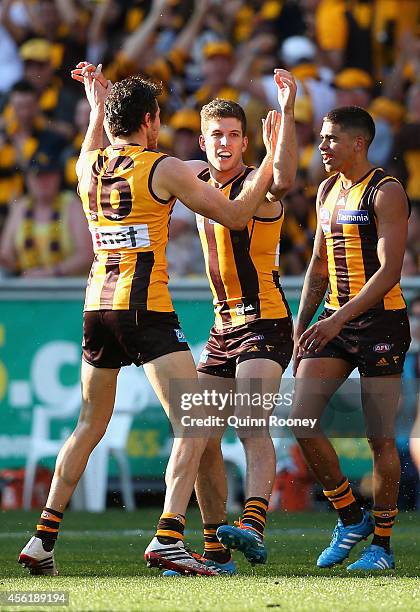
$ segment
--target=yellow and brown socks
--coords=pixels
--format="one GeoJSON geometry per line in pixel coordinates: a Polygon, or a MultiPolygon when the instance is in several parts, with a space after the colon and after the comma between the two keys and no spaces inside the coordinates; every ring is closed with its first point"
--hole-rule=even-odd
{"type": "Polygon", "coordinates": [[[383,510],[375,509],[373,511],[374,523],[375,521],[374,534],[372,544],[383,547],[388,554],[390,551],[390,539],[393,525],[394,525],[398,511],[395,507],[394,509],[383,510]]]}
{"type": "Polygon", "coordinates": [[[363,514],[359,504],[355,499],[351,488],[348,479],[344,478],[333,490],[323,490],[324,494],[338,513],[341,520],[344,526],[354,525],[360,523],[363,519],[363,514]]]}
{"type": "Polygon", "coordinates": [[[203,525],[204,541],[204,552],[203,556],[207,559],[220,563],[227,563],[231,558],[231,554],[230,549],[225,548],[218,539],[216,535],[216,532],[219,527],[228,523],[226,522],[222,522],[220,523],[206,523],[203,525]]]}
{"type": "Polygon", "coordinates": [[[257,533],[261,539],[264,537],[264,530],[266,522],[266,517],[269,501],[260,497],[250,497],[246,500],[241,522],[241,528],[250,529],[257,533]]]}
{"type": "Polygon", "coordinates": [[[161,544],[173,544],[180,540],[183,541],[184,537],[185,519],[185,515],[170,513],[163,513],[160,518],[157,527],[156,536],[161,544]]]}
{"type": "Polygon", "coordinates": [[[45,551],[50,552],[52,551],[56,542],[61,521],[63,517],[63,513],[57,511],[47,507],[44,507],[37,525],[35,536],[41,539],[45,551]]]}

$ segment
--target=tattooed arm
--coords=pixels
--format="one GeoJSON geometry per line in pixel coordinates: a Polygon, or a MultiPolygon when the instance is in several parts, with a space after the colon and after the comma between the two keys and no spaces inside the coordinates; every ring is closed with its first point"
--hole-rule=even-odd
{"type": "MultiPolygon", "coordinates": [[[[328,284],[328,271],[326,245],[324,235],[318,218],[317,228],[315,237],[312,257],[306,273],[302,291],[297,319],[294,332],[294,359],[293,372],[295,376],[302,354],[298,345],[299,339],[309,325],[324,297],[328,284]]],[[[323,182],[318,192],[318,197],[323,186],[323,182]]]]}

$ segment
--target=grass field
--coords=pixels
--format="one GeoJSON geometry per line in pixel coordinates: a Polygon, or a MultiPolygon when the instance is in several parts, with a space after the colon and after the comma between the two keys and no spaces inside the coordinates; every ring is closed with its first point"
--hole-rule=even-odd
{"type": "MultiPolygon", "coordinates": [[[[344,566],[331,570],[320,570],[315,567],[316,556],[328,543],[335,516],[331,513],[303,514],[298,515],[278,514],[270,515],[267,536],[269,559],[267,565],[253,568],[238,555],[239,575],[232,578],[220,577],[212,578],[192,577],[162,578],[158,571],[148,569],[143,562],[143,552],[150,539],[160,510],[147,510],[130,513],[112,511],[99,515],[68,512],[65,516],[63,527],[56,552],[60,573],[59,577],[31,577],[16,562],[17,555],[32,532],[38,513],[0,512],[0,591],[13,590],[65,590],[70,594],[70,610],[120,610],[160,612],[249,611],[276,609],[283,611],[340,611],[420,610],[420,515],[411,513],[400,514],[393,547],[396,553],[397,569],[380,575],[361,576],[349,575],[344,566]]],[[[186,540],[197,550],[201,550],[201,529],[198,514],[190,511],[186,540]]],[[[68,607],[8,607],[3,610],[64,610],[68,607]]],[[[361,544],[351,555],[352,561],[362,549],[361,544]]]]}

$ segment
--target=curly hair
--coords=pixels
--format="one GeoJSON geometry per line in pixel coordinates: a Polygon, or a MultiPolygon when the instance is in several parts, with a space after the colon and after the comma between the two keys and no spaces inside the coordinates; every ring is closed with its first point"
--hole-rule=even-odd
{"type": "Polygon", "coordinates": [[[105,105],[105,117],[111,134],[115,137],[123,135],[129,135],[139,130],[141,125],[144,124],[146,114],[150,113],[151,118],[154,119],[158,109],[157,97],[162,93],[162,86],[139,76],[132,76],[114,84],[109,95],[106,100],[105,105]]]}
{"type": "Polygon", "coordinates": [[[230,100],[216,98],[207,104],[203,106],[200,113],[202,129],[204,131],[207,122],[213,119],[228,118],[235,118],[240,121],[242,129],[242,134],[246,135],[247,123],[245,113],[241,106],[235,102],[230,100]]]}

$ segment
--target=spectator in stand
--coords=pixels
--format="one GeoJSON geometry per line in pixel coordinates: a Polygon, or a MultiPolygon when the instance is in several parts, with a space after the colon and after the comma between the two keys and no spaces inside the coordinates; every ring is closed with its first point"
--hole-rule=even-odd
{"type": "Polygon", "coordinates": [[[72,0],[35,0],[31,1],[25,0],[20,3],[25,17],[19,20],[13,19],[13,2],[6,0],[3,10],[4,18],[3,22],[12,36],[19,45],[31,38],[38,38],[47,39],[52,47],[52,61],[54,70],[59,71],[62,78],[67,78],[69,70],[73,67],[78,58],[86,56],[86,34],[90,11],[78,4],[72,0]]]}
{"type": "Polygon", "coordinates": [[[0,241],[0,263],[8,273],[32,278],[37,277],[74,276],[87,273],[93,257],[91,240],[80,202],[72,192],[60,192],[61,171],[55,158],[42,151],[38,151],[31,163],[27,173],[28,195],[14,202],[10,210],[0,241]]]}
{"type": "MultiPolygon", "coordinates": [[[[158,100],[164,117],[166,108],[170,101],[169,96],[169,91],[172,80],[175,76],[183,77],[185,65],[194,41],[200,31],[210,5],[210,0],[195,0],[193,13],[183,28],[177,36],[170,50],[165,54],[161,53],[156,44],[156,38],[158,30],[171,4],[170,0],[153,0],[149,14],[137,29],[124,40],[122,47],[110,63],[105,62],[105,74],[113,83],[133,74],[142,73],[156,80],[162,81],[165,90],[158,100]]],[[[91,43],[102,44],[106,36],[106,24],[107,14],[104,8],[95,22],[95,27],[91,34],[91,43]]],[[[105,4],[113,4],[109,0],[105,0],[105,4]]]]}
{"type": "Polygon", "coordinates": [[[199,135],[201,130],[200,125],[200,116],[198,112],[193,109],[185,107],[179,110],[171,117],[170,124],[174,134],[172,147],[174,156],[184,161],[195,159],[203,159],[203,153],[199,146],[199,135]]]}
{"type": "Polygon", "coordinates": [[[306,179],[306,175],[301,169],[297,174],[294,186],[286,195],[283,199],[283,203],[285,208],[285,214],[280,243],[280,262],[282,273],[287,275],[300,275],[304,273],[307,268],[312,255],[314,238],[317,222],[314,197],[308,197],[305,187],[306,179]]]}
{"type": "Polygon", "coordinates": [[[74,121],[76,129],[76,133],[73,137],[71,144],[65,148],[62,155],[64,172],[64,180],[66,188],[76,191],[78,181],[76,171],[76,164],[80,154],[81,146],[89,124],[90,112],[90,106],[88,100],[85,98],[81,98],[77,103],[75,110],[75,116],[74,121]]]}
{"type": "Polygon", "coordinates": [[[389,165],[396,177],[400,179],[406,189],[408,195],[412,202],[420,206],[420,83],[416,83],[411,86],[407,95],[407,118],[395,138],[394,148],[389,163],[389,165]]]}
{"type": "Polygon", "coordinates": [[[20,48],[20,56],[24,64],[24,77],[35,89],[38,95],[40,109],[49,122],[49,128],[61,133],[67,138],[70,138],[73,130],[72,124],[74,115],[74,108],[77,98],[74,92],[67,85],[63,86],[62,80],[56,75],[53,60],[53,54],[54,50],[52,45],[47,39],[29,39],[20,48]]]}
{"type": "Polygon", "coordinates": [[[375,74],[378,80],[382,79],[389,68],[394,64],[401,38],[410,32],[414,32],[420,15],[420,6],[418,2],[410,0],[389,0],[385,2],[381,0],[354,0],[350,2],[343,0],[317,0],[314,4],[316,9],[315,16],[315,24],[316,40],[328,63],[335,71],[348,67],[357,67],[371,74],[375,74]]]}
{"type": "MultiPolygon", "coordinates": [[[[172,212],[169,232],[170,238],[167,249],[168,261],[168,270],[170,274],[180,276],[204,274],[204,263],[201,246],[196,225],[195,214],[177,201],[172,212]]],[[[173,133],[173,155],[182,160],[203,159],[203,153],[199,147],[198,140],[201,129],[200,116],[198,112],[189,108],[182,108],[173,115],[170,122],[173,133]]]]}
{"type": "Polygon", "coordinates": [[[12,88],[9,94],[9,102],[2,118],[3,122],[0,133],[0,231],[3,226],[10,202],[20,197],[24,190],[24,173],[31,160],[39,149],[46,151],[53,156],[58,156],[67,142],[60,134],[46,128],[46,120],[40,112],[37,93],[33,86],[28,81],[18,81],[12,88]]]}

